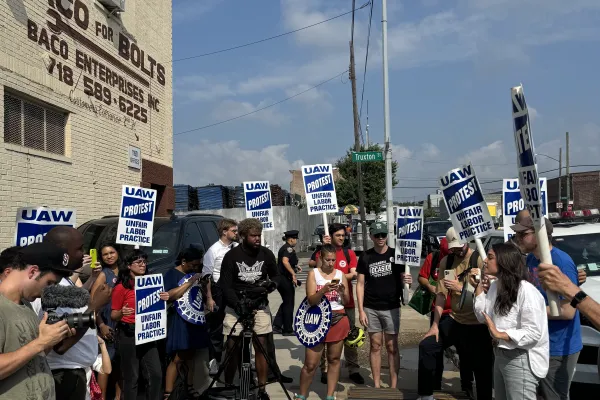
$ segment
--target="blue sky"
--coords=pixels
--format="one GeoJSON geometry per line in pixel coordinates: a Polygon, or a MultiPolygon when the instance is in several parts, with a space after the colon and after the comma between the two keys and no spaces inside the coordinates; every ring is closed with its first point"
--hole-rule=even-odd
{"type": "MultiPolygon", "coordinates": [[[[600,164],[600,119],[598,111],[600,84],[598,77],[600,26],[600,0],[388,0],[388,33],[391,133],[394,157],[399,163],[399,186],[435,187],[440,174],[471,160],[481,181],[515,177],[516,171],[509,88],[523,82],[530,113],[537,152],[557,158],[560,145],[565,153],[565,130],[571,133],[571,164],[600,164]]],[[[289,190],[290,170],[305,164],[331,162],[340,157],[353,143],[351,87],[345,75],[292,100],[241,119],[205,129],[174,136],[175,182],[200,185],[209,183],[235,185],[244,180],[267,179],[289,190]]],[[[349,63],[350,15],[282,38],[228,52],[174,63],[174,133],[216,123],[254,110],[298,93],[347,70],[349,63]]],[[[318,22],[350,10],[352,0],[173,0],[173,56],[175,60],[255,41],[318,22]]],[[[383,104],[381,46],[381,0],[375,0],[364,99],[369,101],[369,130],[371,142],[383,142],[383,104]]],[[[368,6],[356,13],[355,43],[359,98],[362,86],[369,12],[368,6]]],[[[422,199],[435,189],[404,189],[394,191],[396,200],[422,199]]],[[[540,171],[556,168],[558,162],[539,156],[540,171]]],[[[500,184],[483,185],[489,190],[500,188],[500,184]]],[[[365,128],[365,103],[362,124],[365,128]]],[[[556,172],[544,174],[551,179],[556,172]]]]}

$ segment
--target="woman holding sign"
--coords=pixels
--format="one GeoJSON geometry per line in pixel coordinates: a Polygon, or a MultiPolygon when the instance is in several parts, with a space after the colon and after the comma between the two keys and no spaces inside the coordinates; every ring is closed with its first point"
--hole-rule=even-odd
{"type": "Polygon", "coordinates": [[[327,374],[327,400],[333,400],[340,373],[340,360],[344,342],[350,330],[350,322],[345,313],[344,305],[349,297],[349,285],[344,274],[335,268],[336,260],[336,248],[330,244],[326,244],[322,247],[320,256],[321,266],[308,272],[306,287],[307,300],[311,306],[319,304],[324,296],[328,299],[332,309],[331,325],[323,342],[312,348],[306,347],[304,365],[301,372],[300,381],[300,394],[295,394],[295,399],[305,400],[316,370],[320,363],[320,359],[324,348],[324,343],[327,343],[327,359],[329,367],[327,374]]]}
{"type": "MultiPolygon", "coordinates": [[[[161,400],[162,369],[159,356],[155,341],[136,345],[135,328],[136,301],[135,296],[135,277],[146,275],[147,254],[140,250],[133,250],[125,259],[126,266],[119,271],[117,283],[112,294],[112,305],[111,318],[117,322],[117,347],[121,362],[121,369],[123,382],[122,395],[122,400],[137,400],[138,394],[138,377],[141,370],[147,380],[146,395],[147,400],[161,400]]],[[[170,298],[168,292],[160,292],[160,300],[166,301],[170,298]]]]}
{"type": "MultiPolygon", "coordinates": [[[[208,336],[204,325],[197,324],[198,321],[183,318],[172,305],[169,309],[168,322],[168,332],[166,348],[168,354],[171,358],[171,362],[167,368],[164,399],[168,399],[173,391],[179,370],[184,363],[187,367],[187,391],[189,399],[194,399],[200,397],[193,387],[194,375],[194,354],[196,349],[206,348],[208,344],[208,336]]],[[[167,272],[164,279],[164,286],[169,295],[169,303],[174,302],[186,295],[193,285],[201,279],[203,252],[196,248],[190,247],[179,254],[176,267],[167,272]]],[[[196,309],[190,306],[188,312],[195,313],[196,309]]],[[[202,295],[198,290],[197,295],[202,295]]]]}

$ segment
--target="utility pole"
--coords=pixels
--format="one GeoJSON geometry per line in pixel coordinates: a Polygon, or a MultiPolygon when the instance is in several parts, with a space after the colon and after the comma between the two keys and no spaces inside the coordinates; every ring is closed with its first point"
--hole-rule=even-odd
{"type": "Polygon", "coordinates": [[[558,189],[558,202],[562,204],[562,148],[563,147],[559,148],[559,170],[558,189]]]}
{"type": "MultiPolygon", "coordinates": [[[[354,36],[355,0],[352,0],[352,22],[350,48],[350,57],[349,78],[351,82],[353,107],[354,127],[355,151],[360,153],[361,149],[359,123],[359,117],[356,93],[356,77],[355,70],[354,47],[353,40],[354,36]]],[[[363,251],[367,251],[367,237],[366,214],[365,207],[363,183],[361,167],[361,163],[357,161],[357,172],[358,194],[359,206],[362,229],[362,241],[363,251]]]]}
{"type": "Polygon", "coordinates": [[[367,150],[370,146],[369,135],[369,126],[368,107],[368,99],[367,101],[367,108],[366,121],[366,125],[365,136],[367,150]]]}
{"type": "Polygon", "coordinates": [[[387,36],[387,0],[382,0],[382,46],[383,68],[383,81],[384,103],[384,140],[385,162],[386,202],[386,209],[388,229],[388,246],[395,247],[394,217],[393,198],[392,167],[392,162],[389,113],[389,99],[388,76],[388,59],[387,36]]]}
{"type": "Polygon", "coordinates": [[[569,132],[566,132],[566,187],[567,195],[566,193],[567,201],[567,210],[569,207],[569,202],[571,198],[570,191],[570,167],[569,136],[569,132]]]}

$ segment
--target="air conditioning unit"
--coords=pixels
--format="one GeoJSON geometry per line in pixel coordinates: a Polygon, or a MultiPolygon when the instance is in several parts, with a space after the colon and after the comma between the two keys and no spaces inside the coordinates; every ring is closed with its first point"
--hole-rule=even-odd
{"type": "Polygon", "coordinates": [[[124,12],[125,10],[125,0],[96,0],[100,3],[108,10],[111,12],[124,12]]]}

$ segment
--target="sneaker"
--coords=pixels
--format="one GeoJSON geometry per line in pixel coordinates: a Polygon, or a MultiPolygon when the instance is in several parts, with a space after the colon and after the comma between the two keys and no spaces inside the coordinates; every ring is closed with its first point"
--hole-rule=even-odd
{"type": "Polygon", "coordinates": [[[355,384],[359,385],[363,385],[364,383],[364,379],[361,375],[360,373],[356,372],[351,374],[350,373],[349,377],[355,384]]]}
{"type": "Polygon", "coordinates": [[[267,392],[265,391],[259,391],[257,398],[259,400],[269,400],[271,399],[267,392]]]}
{"type": "Polygon", "coordinates": [[[275,326],[273,326],[272,329],[273,334],[282,334],[282,328],[275,326]]]}
{"type": "Polygon", "coordinates": [[[475,400],[475,394],[473,388],[466,388],[461,390],[468,396],[470,400],[475,400]]]}
{"type": "Polygon", "coordinates": [[[209,363],[209,375],[213,376],[217,374],[220,366],[218,361],[216,359],[212,359],[209,363]]]}

